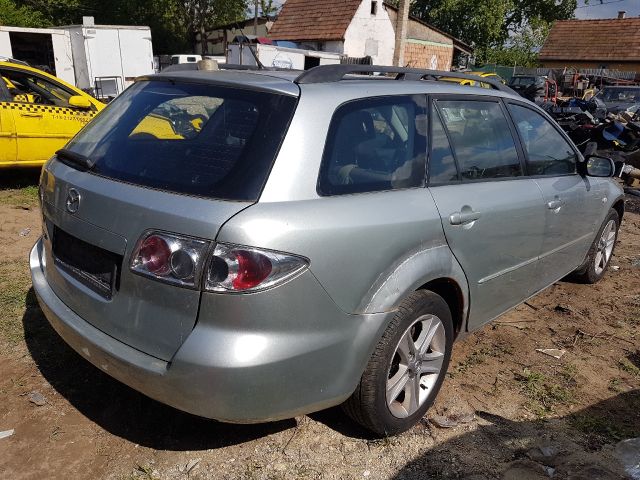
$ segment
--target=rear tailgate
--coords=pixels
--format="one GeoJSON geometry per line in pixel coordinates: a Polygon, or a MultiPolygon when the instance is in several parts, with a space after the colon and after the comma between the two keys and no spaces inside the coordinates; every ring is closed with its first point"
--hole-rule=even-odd
{"type": "MultiPolygon", "coordinates": [[[[41,183],[45,228],[46,277],[51,287],[64,303],[89,323],[124,343],[163,360],[170,360],[192,329],[197,319],[200,296],[200,275],[207,257],[206,244],[200,243],[202,251],[192,259],[194,272],[186,286],[173,284],[164,276],[150,278],[132,272],[129,267],[137,243],[145,233],[153,230],[212,241],[221,226],[234,215],[257,201],[286,132],[297,103],[297,96],[255,86],[218,84],[232,75],[211,73],[202,83],[165,78],[137,82],[111,103],[47,164],[41,183]]],[[[153,257],[157,252],[146,260],[170,262],[173,253],[153,257]]]]}
{"type": "Polygon", "coordinates": [[[193,328],[197,319],[200,291],[162,283],[133,273],[129,269],[130,258],[139,238],[150,228],[213,240],[222,224],[228,219],[251,204],[250,202],[228,202],[191,197],[153,190],[144,189],[144,196],[139,187],[80,172],[58,162],[48,164],[48,186],[43,193],[43,206],[46,229],[45,243],[46,275],[48,283],[59,298],[77,314],[100,330],[130,346],[168,362],[193,328]],[[74,189],[80,194],[80,206],[75,214],[67,212],[66,204],[70,189],[74,189]]]}

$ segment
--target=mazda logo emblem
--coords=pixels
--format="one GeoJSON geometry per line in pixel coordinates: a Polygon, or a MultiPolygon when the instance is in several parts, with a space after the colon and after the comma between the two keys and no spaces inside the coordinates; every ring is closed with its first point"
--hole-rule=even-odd
{"type": "Polygon", "coordinates": [[[68,212],[73,214],[77,212],[79,208],[80,204],[81,196],[79,192],[76,189],[72,188],[68,190],[67,195],[66,204],[66,208],[68,212]]]}

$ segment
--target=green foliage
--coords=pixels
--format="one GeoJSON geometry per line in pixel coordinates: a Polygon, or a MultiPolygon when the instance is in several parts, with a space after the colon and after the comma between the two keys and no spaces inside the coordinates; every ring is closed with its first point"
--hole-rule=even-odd
{"type": "Polygon", "coordinates": [[[58,26],[76,23],[80,23],[82,16],[87,15],[92,15],[98,6],[97,2],[77,0],[15,0],[15,3],[34,12],[43,17],[48,25],[58,26]]]}
{"type": "Polygon", "coordinates": [[[244,19],[248,8],[248,0],[182,0],[178,5],[176,19],[186,32],[192,44],[195,44],[197,34],[201,34],[202,48],[203,53],[207,51],[207,45],[204,33],[217,25],[225,24],[244,19]]]}
{"type": "Polygon", "coordinates": [[[271,17],[277,14],[279,9],[278,5],[272,0],[259,0],[260,8],[260,15],[263,17],[271,17]]]}
{"type": "Polygon", "coordinates": [[[12,0],[0,0],[0,25],[4,25],[24,27],[39,27],[48,26],[49,24],[44,15],[37,11],[33,10],[27,6],[23,5],[18,5],[12,0]]]}
{"type": "Polygon", "coordinates": [[[499,47],[487,48],[484,53],[484,58],[487,63],[509,66],[514,66],[535,67],[538,63],[538,53],[544,43],[549,31],[549,25],[545,24],[537,28],[526,27],[521,31],[512,35],[506,43],[499,47]]]}
{"type": "MultiPolygon", "coordinates": [[[[243,20],[247,15],[249,0],[111,0],[107,4],[100,0],[0,0],[0,24],[26,27],[57,26],[81,23],[83,16],[93,16],[97,24],[144,25],[151,27],[155,54],[188,52],[192,50],[198,33],[209,30],[217,25],[243,20]]],[[[264,11],[272,12],[274,7],[272,0],[261,1],[264,11]]]]}
{"type": "Polygon", "coordinates": [[[480,63],[498,60],[507,64],[535,64],[536,52],[543,41],[550,26],[556,20],[572,18],[577,4],[577,0],[415,0],[412,4],[412,14],[475,47],[476,56],[480,63]]]}

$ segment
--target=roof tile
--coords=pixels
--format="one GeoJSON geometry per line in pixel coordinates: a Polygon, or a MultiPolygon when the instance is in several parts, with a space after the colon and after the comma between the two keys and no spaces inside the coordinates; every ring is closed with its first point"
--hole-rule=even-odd
{"type": "Polygon", "coordinates": [[[593,61],[597,60],[618,61],[640,61],[640,18],[629,18],[625,19],[569,20],[556,22],[552,28],[546,41],[540,52],[540,60],[593,61]]]}
{"type": "Polygon", "coordinates": [[[270,38],[296,41],[311,40],[344,40],[345,33],[362,0],[324,0],[320,2],[305,0],[287,0],[277,18],[269,33],[270,38]]]}

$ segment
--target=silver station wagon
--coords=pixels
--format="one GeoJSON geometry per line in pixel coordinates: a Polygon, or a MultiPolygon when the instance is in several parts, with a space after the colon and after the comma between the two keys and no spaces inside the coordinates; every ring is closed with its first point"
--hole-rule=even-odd
{"type": "Polygon", "coordinates": [[[479,89],[437,80],[442,77],[473,78],[462,74],[381,67],[321,66],[305,72],[249,71],[232,70],[175,72],[140,78],[44,166],[40,187],[44,233],[30,254],[34,289],[48,321],[70,346],[101,370],[154,399],[193,414],[227,422],[248,423],[288,418],[342,404],[351,417],[380,436],[400,433],[415,424],[433,402],[446,374],[454,340],[492,320],[570,273],[581,282],[596,283],[607,270],[624,210],[622,189],[612,180],[614,165],[608,158],[583,157],[559,127],[539,108],[488,78],[493,89],[479,89]]]}

